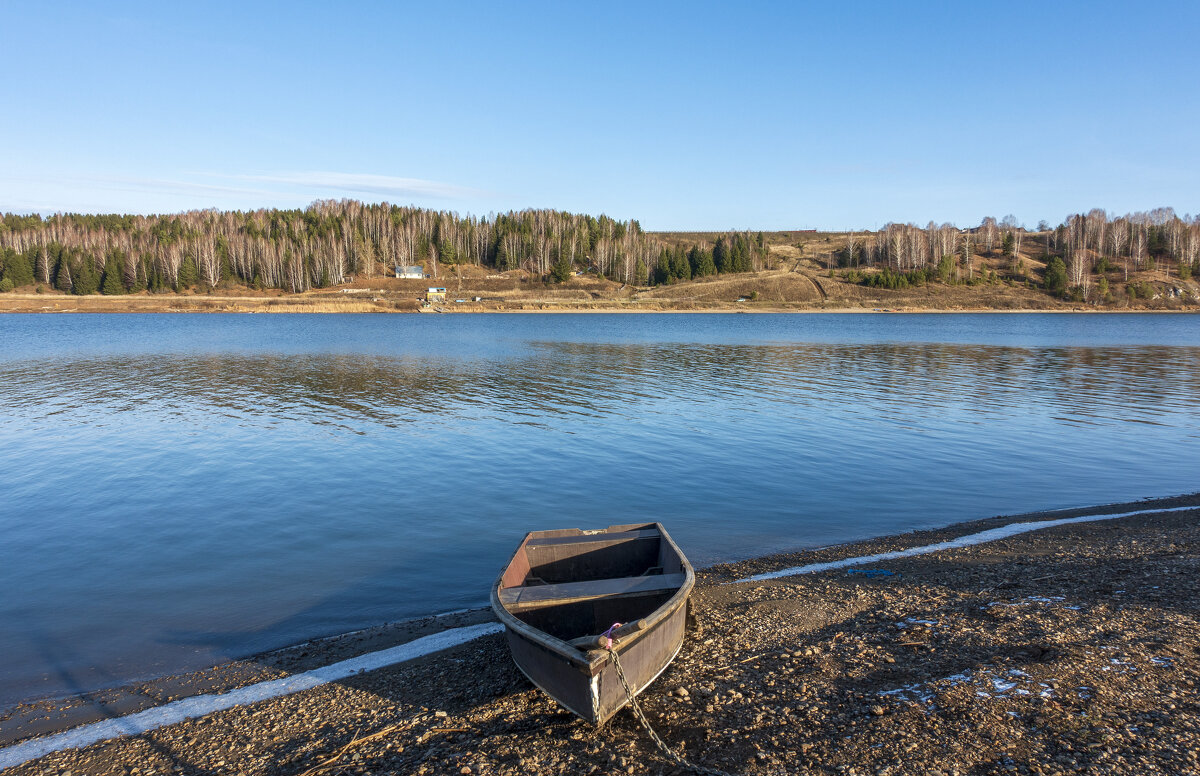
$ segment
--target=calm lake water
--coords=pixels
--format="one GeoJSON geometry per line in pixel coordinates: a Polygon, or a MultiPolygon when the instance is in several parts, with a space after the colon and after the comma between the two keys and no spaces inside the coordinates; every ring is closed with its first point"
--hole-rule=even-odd
{"type": "Polygon", "coordinates": [[[488,586],[525,530],[662,520],[697,565],[994,515],[1175,494],[1200,489],[1200,315],[601,315],[445,316],[5,315],[0,327],[0,706],[31,697],[91,689],[407,617],[486,604],[488,586]]]}

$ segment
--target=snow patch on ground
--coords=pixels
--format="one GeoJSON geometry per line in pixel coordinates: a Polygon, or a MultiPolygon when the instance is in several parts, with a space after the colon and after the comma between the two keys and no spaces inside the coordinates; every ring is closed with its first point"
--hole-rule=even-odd
{"type": "Polygon", "coordinates": [[[936,707],[935,699],[938,693],[962,684],[973,685],[976,697],[986,699],[1001,699],[1016,696],[1027,696],[1035,693],[1044,698],[1050,698],[1054,696],[1053,686],[1036,680],[1024,671],[1013,669],[1000,673],[989,665],[975,669],[971,669],[922,684],[913,684],[890,690],[878,692],[880,696],[923,705],[931,710],[936,707]]]}
{"type": "Polygon", "coordinates": [[[226,709],[299,692],[365,672],[407,661],[450,648],[487,635],[502,632],[503,626],[497,623],[485,623],[438,632],[391,648],[369,653],[305,672],[236,689],[226,693],[195,696],[126,716],[102,721],[41,738],[33,739],[0,750],[0,769],[9,768],[59,750],[84,747],[100,741],[120,736],[141,734],[161,727],[226,709]]]}
{"type": "Polygon", "coordinates": [[[890,552],[826,562],[809,564],[756,575],[735,581],[735,583],[756,582],[803,574],[807,574],[928,554],[944,550],[957,549],[1002,539],[1028,532],[1070,524],[1118,519],[1135,516],[1195,510],[1197,506],[1173,507],[1112,514],[1091,515],[1034,522],[1014,523],[939,543],[890,552]]]}
{"type": "Polygon", "coordinates": [[[1026,597],[1021,599],[1011,599],[1007,602],[993,601],[979,608],[983,611],[993,607],[1017,607],[1026,606],[1032,604],[1043,604],[1048,608],[1052,605],[1057,605],[1057,608],[1071,610],[1081,610],[1081,607],[1076,605],[1068,605],[1064,603],[1066,599],[1064,596],[1052,596],[1048,597],[1035,595],[1026,597]]]}

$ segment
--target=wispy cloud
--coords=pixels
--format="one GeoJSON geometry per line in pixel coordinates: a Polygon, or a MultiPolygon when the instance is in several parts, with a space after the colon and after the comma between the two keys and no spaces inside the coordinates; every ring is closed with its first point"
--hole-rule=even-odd
{"type": "Polygon", "coordinates": [[[337,191],[346,193],[369,194],[397,197],[431,197],[447,199],[461,199],[486,195],[484,191],[441,182],[422,179],[363,173],[309,171],[246,175],[213,175],[227,179],[270,184],[278,184],[316,191],[337,191]]]}
{"type": "Polygon", "coordinates": [[[292,171],[253,173],[232,173],[199,171],[182,173],[177,177],[147,177],[112,175],[0,175],[0,191],[7,189],[8,198],[0,194],[0,210],[49,212],[73,210],[87,212],[163,212],[204,207],[225,208],[299,206],[317,199],[349,197],[371,201],[383,199],[402,204],[418,204],[430,200],[461,200],[492,197],[490,192],[437,181],[374,174],[319,171],[292,171]]]}
{"type": "Polygon", "coordinates": [[[185,180],[112,176],[105,177],[93,176],[83,176],[75,180],[81,183],[87,183],[101,188],[121,191],[167,193],[179,195],[221,196],[226,195],[260,197],[270,197],[277,196],[279,192],[267,187],[254,188],[241,185],[223,185],[185,180]]]}

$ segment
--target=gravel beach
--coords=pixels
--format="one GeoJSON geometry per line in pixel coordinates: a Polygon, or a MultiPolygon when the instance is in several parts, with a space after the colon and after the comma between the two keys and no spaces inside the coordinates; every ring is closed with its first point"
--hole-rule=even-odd
{"type": "MultiPolygon", "coordinates": [[[[766,557],[700,571],[694,597],[696,624],[674,664],[641,697],[647,716],[668,744],[698,764],[738,774],[1072,774],[1200,774],[1200,591],[1200,494],[1176,498],[994,519],[815,550],[766,557]],[[732,585],[735,580],[788,567],[923,546],[1013,522],[1183,506],[1197,509],[1051,527],[983,544],[845,569],[732,585]]],[[[660,755],[628,709],[598,730],[574,718],[529,684],[512,663],[501,635],[490,635],[433,655],[282,697],[221,711],[145,733],[54,753],[9,769],[5,775],[60,774],[670,774],[683,772],[660,755]]],[[[78,699],[25,705],[0,716],[0,747],[199,692],[220,692],[412,640],[431,631],[487,621],[487,612],[466,612],[311,643],[188,677],[177,677],[78,699]]]]}

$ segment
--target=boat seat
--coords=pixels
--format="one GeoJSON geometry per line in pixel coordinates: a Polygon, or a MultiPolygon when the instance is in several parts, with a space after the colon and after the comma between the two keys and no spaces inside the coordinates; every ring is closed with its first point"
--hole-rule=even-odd
{"type": "Polygon", "coordinates": [[[527,548],[565,545],[606,544],[613,544],[635,540],[661,539],[661,533],[656,529],[640,529],[613,533],[601,532],[579,534],[555,537],[541,537],[529,540],[527,548]]]}
{"type": "Polygon", "coordinates": [[[675,573],[636,577],[627,577],[555,584],[511,587],[499,590],[500,603],[507,609],[512,612],[558,604],[573,603],[604,598],[644,596],[680,588],[685,582],[685,573],[675,573]]]}

